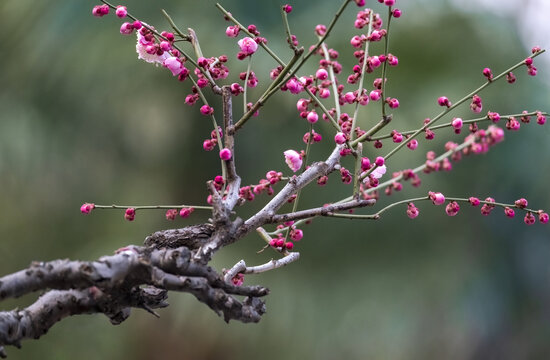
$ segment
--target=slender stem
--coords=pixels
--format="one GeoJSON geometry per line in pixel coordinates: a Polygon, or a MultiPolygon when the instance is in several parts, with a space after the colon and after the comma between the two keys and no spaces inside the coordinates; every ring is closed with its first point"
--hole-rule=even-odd
{"type": "MultiPolygon", "coordinates": [[[[307,167],[307,162],[308,156],[310,149],[310,147],[313,142],[313,124],[310,124],[309,138],[306,147],[305,155],[303,161],[303,166],[305,170],[307,167]]],[[[293,203],[292,212],[293,213],[297,211],[298,205],[299,202],[302,189],[299,189],[296,193],[296,197],[293,203]]],[[[285,242],[287,241],[290,231],[290,227],[288,227],[285,237],[285,242]]]]}
{"type": "MultiPolygon", "coordinates": [[[[453,154],[460,151],[465,148],[473,144],[476,138],[473,138],[459,145],[455,148],[447,151],[433,160],[433,162],[440,162],[447,158],[453,154]]],[[[404,176],[402,172],[401,174],[386,181],[379,184],[377,187],[368,189],[364,191],[364,194],[370,194],[374,192],[385,188],[392,185],[397,182],[402,180],[404,176]]],[[[416,174],[423,171],[427,166],[425,163],[411,170],[412,173],[416,174]]],[[[349,196],[338,201],[332,204],[339,204],[347,202],[353,200],[353,196],[349,196]]],[[[282,228],[269,233],[271,235],[276,235],[286,230],[286,228],[282,228]]],[[[294,225],[297,226],[311,219],[312,218],[307,218],[295,222],[294,225]]]]}
{"type": "MultiPolygon", "coordinates": [[[[514,204],[510,204],[480,200],[480,203],[494,206],[498,206],[503,208],[507,208],[505,207],[520,209],[526,212],[537,213],[540,211],[528,208],[523,208],[519,207],[514,204]]],[[[446,197],[446,200],[451,201],[464,202],[468,202],[469,204],[469,200],[470,199],[466,198],[446,197]]]]}
{"type": "MultiPolygon", "coordinates": [[[[547,117],[549,114],[545,112],[533,111],[528,113],[518,113],[514,114],[500,115],[501,119],[504,119],[512,117],[533,116],[539,113],[547,117]]],[[[473,119],[463,120],[463,124],[468,124],[486,121],[491,121],[491,119],[487,116],[483,117],[473,119]]],[[[452,127],[452,122],[448,122],[450,123],[441,124],[430,127],[430,130],[435,130],[443,128],[452,127]]],[[[390,134],[375,137],[371,137],[368,141],[382,140],[388,138],[390,138],[394,135],[390,134]]],[[[412,134],[417,130],[412,130],[408,131],[401,132],[402,135],[408,135],[412,134]]]]}
{"type": "Polygon", "coordinates": [[[315,53],[328,37],[335,25],[341,15],[347,6],[352,0],[344,0],[342,4],[335,14],[333,18],[329,24],[325,33],[318,41],[315,46],[313,46],[310,50],[298,64],[295,69],[296,73],[300,69],[305,62],[315,53]]]}
{"type": "Polygon", "coordinates": [[[235,127],[235,131],[241,128],[260,107],[277,91],[279,86],[287,73],[291,70],[291,68],[296,62],[299,58],[300,54],[298,51],[289,62],[283,69],[276,79],[272,82],[266,91],[262,94],[257,102],[253,105],[251,109],[247,112],[236,122],[235,127]]]}
{"type": "Polygon", "coordinates": [[[144,205],[146,206],[140,205],[135,206],[133,205],[118,205],[114,204],[110,205],[99,205],[95,204],[93,209],[122,209],[133,208],[136,210],[162,209],[186,208],[191,207],[198,210],[211,210],[214,208],[210,206],[200,206],[180,204],[178,205],[144,205]]]}
{"type": "Polygon", "coordinates": [[[336,118],[340,120],[341,110],[339,100],[339,96],[337,87],[335,74],[332,65],[330,65],[330,57],[328,52],[328,48],[324,42],[321,46],[323,51],[323,54],[325,59],[329,64],[328,71],[329,69],[329,75],[332,87],[334,100],[335,104],[336,114],[336,118]]]}
{"type": "MultiPolygon", "coordinates": [[[[219,150],[221,151],[223,148],[223,146],[219,132],[219,126],[215,118],[214,114],[211,114],[210,117],[211,118],[213,127],[215,132],[219,150]]],[[[204,104],[209,106],[209,104],[206,98],[202,92],[200,88],[192,77],[193,76],[189,76],[190,81],[191,80],[199,95],[204,104]]],[[[222,175],[224,179],[227,179],[227,170],[225,161],[221,160],[220,159],[221,163],[222,175]]]]}
{"type": "MultiPolygon", "coordinates": [[[[278,86],[292,78],[306,61],[308,60],[310,56],[316,52],[323,42],[328,36],[342,13],[351,0],[345,0],[334,16],[325,33],[317,43],[298,64],[290,73],[291,68],[298,60],[297,55],[302,55],[295,51],[295,55],[289,64],[287,65],[270,50],[265,44],[261,43],[260,44],[286,71],[280,74],[277,79],[273,82],[268,89],[256,103],[235,125],[235,131],[241,128],[244,124],[265,102],[272,95],[278,90],[278,86]],[[283,76],[289,72],[288,76],[283,76]]],[[[216,7],[221,10],[228,19],[238,26],[243,31],[253,38],[253,35],[226,10],[217,2],[216,7]]],[[[308,92],[314,101],[319,104],[321,102],[310,92],[308,92]]],[[[334,125],[335,121],[328,113],[324,111],[334,125]]]]}
{"type": "Polygon", "coordinates": [[[357,155],[355,161],[354,183],[353,197],[357,199],[360,195],[361,174],[362,170],[361,164],[362,162],[362,143],[358,143],[357,146],[357,150],[356,148],[357,155]]]}
{"type": "Polygon", "coordinates": [[[329,112],[324,105],[308,88],[304,86],[304,89],[308,94],[313,101],[321,108],[322,112],[326,115],[329,120],[331,124],[336,130],[337,132],[341,131],[341,129],[337,122],[334,118],[329,112]]]}
{"type": "MultiPolygon", "coordinates": [[[[367,60],[369,52],[370,41],[368,39],[365,43],[363,62],[362,64],[359,84],[358,89],[358,97],[362,95],[363,91],[363,87],[365,75],[367,60]]],[[[354,114],[352,120],[352,125],[350,137],[350,140],[353,141],[355,136],[355,129],[357,125],[357,119],[359,107],[359,100],[355,104],[354,114]]],[[[373,16],[374,12],[371,8],[369,19],[369,24],[367,32],[367,40],[370,35],[372,31],[373,16]]]]}
{"type": "Polygon", "coordinates": [[[173,29],[182,39],[186,41],[190,41],[191,40],[189,36],[183,33],[177,26],[173,20],[167,12],[163,9],[160,10],[170,24],[173,29]]]}
{"type": "Polygon", "coordinates": [[[292,36],[289,25],[288,18],[286,11],[285,12],[284,7],[285,6],[281,7],[281,13],[283,22],[285,29],[286,34],[287,36],[287,40],[291,49],[294,51],[296,50],[296,46],[293,44],[292,40],[292,36]]]}
{"type": "Polygon", "coordinates": [[[385,40],[385,47],[384,54],[386,58],[383,64],[382,71],[382,97],[381,101],[382,105],[382,117],[386,116],[386,104],[385,100],[386,96],[385,92],[386,82],[386,70],[388,61],[387,56],[388,56],[389,42],[389,35],[390,25],[392,17],[392,8],[391,5],[388,9],[388,18],[387,22],[386,35],[384,36],[385,40]]]}
{"type": "MultiPolygon", "coordinates": [[[[389,153],[385,157],[385,159],[389,158],[404,146],[414,139],[419,134],[427,128],[459,105],[471,98],[474,95],[482,91],[483,89],[492,84],[497,80],[503,77],[510,72],[521,66],[525,64],[525,60],[522,60],[508,69],[504,71],[497,76],[493,78],[492,82],[487,82],[482,85],[443,111],[435,117],[429,122],[424,125],[413,133],[410,137],[401,143],[389,153]]],[[[358,142],[367,140],[367,139],[376,132],[373,132],[369,134],[364,134],[352,142],[352,145],[354,145],[358,142]]],[[[545,49],[538,52],[529,56],[529,58],[533,58],[545,52],[545,49]]]]}
{"type": "MultiPolygon", "coordinates": [[[[446,109],[411,135],[409,138],[401,143],[388,153],[384,158],[387,159],[392,156],[404,146],[407,144],[419,134],[431,125],[458,106],[468,100],[474,95],[480,92],[487,87],[517,68],[525,64],[525,59],[524,59],[495,77],[493,79],[491,82],[488,81],[459,100],[446,109]]],[[[533,58],[543,53],[545,50],[535,53],[528,57],[533,58]]]]}
{"type": "Polygon", "coordinates": [[[244,83],[243,100],[243,114],[246,114],[247,112],[247,96],[248,84],[248,80],[250,75],[251,65],[251,56],[249,56],[248,59],[247,70],[244,83]]]}

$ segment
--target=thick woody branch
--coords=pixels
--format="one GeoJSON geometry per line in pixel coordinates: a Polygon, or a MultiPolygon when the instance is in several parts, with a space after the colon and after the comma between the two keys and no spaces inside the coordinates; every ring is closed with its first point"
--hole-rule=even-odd
{"type": "Polygon", "coordinates": [[[265,311],[265,304],[258,298],[268,294],[268,289],[260,286],[235,286],[224,281],[223,277],[208,265],[193,261],[193,253],[198,252],[183,245],[176,248],[162,248],[161,244],[172,246],[185,243],[196,244],[197,240],[191,241],[192,235],[202,236],[211,229],[203,224],[186,229],[167,231],[163,237],[157,232],[146,239],[150,247],[130,246],[118,250],[115,255],[103,257],[96,261],[79,261],[59,260],[32,264],[29,268],[0,278],[0,300],[37,291],[48,291],[27,309],[0,312],[0,345],[19,345],[20,341],[29,338],[38,338],[57,322],[68,316],[79,314],[104,313],[115,324],[122,322],[130,315],[130,308],[140,308],[155,314],[153,309],[167,306],[167,291],[189,292],[227,321],[233,319],[244,322],[258,322],[265,311]],[[232,295],[247,296],[241,301],[232,295]]]}

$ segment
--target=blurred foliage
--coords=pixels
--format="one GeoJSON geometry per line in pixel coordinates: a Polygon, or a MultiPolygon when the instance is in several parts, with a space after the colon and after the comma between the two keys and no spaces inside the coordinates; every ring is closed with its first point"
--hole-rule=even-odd
{"type": "MultiPolygon", "coordinates": [[[[413,222],[405,216],[405,209],[395,209],[377,223],[321,219],[304,228],[306,236],[296,249],[303,255],[299,262],[280,270],[246,279],[247,283],[261,283],[273,290],[267,299],[268,312],[259,324],[226,323],[189,294],[170,294],[171,307],[162,311],[160,321],[139,310],[119,327],[111,326],[104,316],[82,316],[64,320],[39,341],[24,341],[22,350],[9,349],[10,359],[246,359],[250,358],[373,359],[490,359],[547,358],[550,353],[549,229],[538,225],[526,227],[519,217],[509,221],[498,209],[489,217],[482,217],[477,209],[464,208],[456,218],[448,218],[441,207],[418,204],[422,215],[413,222]]],[[[93,3],[82,1],[55,1],[5,0],[0,3],[0,110],[0,239],[1,274],[17,271],[32,261],[61,258],[94,259],[129,243],[140,243],[146,235],[159,229],[205,221],[207,214],[195,212],[190,220],[167,223],[160,212],[138,213],[135,223],[124,222],[121,212],[97,212],[83,217],[78,210],[82,202],[134,204],[203,203],[206,194],[205,181],[219,173],[216,154],[202,152],[201,141],[209,136],[211,122],[183,103],[190,84],[176,82],[168,72],[136,60],[135,40],[118,35],[120,20],[112,15],[99,19],[90,16],[93,3]]],[[[394,111],[393,129],[411,130],[439,112],[435,99],[443,94],[455,100],[482,83],[481,70],[488,65],[497,73],[528,55],[509,22],[483,13],[467,15],[455,12],[444,3],[406,2],[403,17],[392,23],[390,50],[399,57],[400,67],[389,69],[388,93],[400,99],[401,107],[394,111]]],[[[534,208],[549,207],[549,128],[530,123],[518,133],[506,133],[507,141],[487,154],[455,164],[453,172],[423,176],[423,188],[414,190],[408,183],[396,199],[423,194],[430,188],[452,196],[491,196],[508,203],[523,195],[534,208]]],[[[309,127],[295,113],[296,98],[281,92],[247,125],[238,137],[237,164],[244,183],[255,183],[270,169],[284,169],[282,150],[304,147],[300,137],[309,127]]],[[[223,34],[227,25],[210,1],[159,1],[125,2],[131,13],[162,30],[168,27],[159,10],[164,7],[182,28],[194,27],[206,55],[229,54],[233,82],[246,65],[235,58],[237,46],[223,34]]],[[[549,90],[538,78],[529,78],[521,68],[515,85],[500,83],[483,92],[484,108],[506,113],[549,108],[549,90]]],[[[290,59],[279,14],[279,1],[226,0],[222,4],[245,24],[256,23],[272,48],[290,59]]],[[[305,48],[315,41],[312,29],[319,22],[327,23],[338,4],[327,0],[311,5],[298,1],[290,18],[292,28],[305,48]]],[[[250,265],[264,262],[274,253],[255,254],[264,244],[252,236],[217,255],[215,265],[221,270],[243,257],[250,265]]],[[[349,70],[354,61],[348,39],[357,33],[352,24],[357,8],[351,5],[328,45],[340,50],[340,60],[349,70]]],[[[426,148],[441,153],[447,139],[460,140],[450,131],[439,131],[433,143],[422,142],[416,153],[405,150],[391,162],[392,170],[422,164],[426,148]]],[[[334,176],[327,187],[304,190],[302,207],[340,199],[351,191],[334,176]]],[[[253,58],[253,69],[260,78],[260,87],[251,91],[251,100],[259,95],[275,62],[261,51],[253,58]]],[[[331,129],[322,123],[319,128],[327,141],[313,148],[314,159],[328,155],[332,141],[331,129]]],[[[360,113],[364,127],[376,120],[380,109],[372,104],[360,113]]],[[[266,199],[264,195],[241,209],[243,216],[257,210],[266,199]]],[[[5,301],[4,309],[29,304],[34,295],[15,301],[5,301]]],[[[452,115],[471,117],[466,106],[452,115]]],[[[547,79],[550,69],[539,67],[539,74],[547,79]]],[[[238,100],[234,106],[237,117],[242,111],[238,100]]],[[[314,62],[301,73],[314,72],[314,62]]],[[[373,51],[383,52],[380,44],[373,51]]]]}

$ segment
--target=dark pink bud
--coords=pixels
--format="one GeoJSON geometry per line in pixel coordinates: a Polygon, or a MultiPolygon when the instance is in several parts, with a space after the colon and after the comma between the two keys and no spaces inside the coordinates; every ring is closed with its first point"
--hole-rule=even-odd
{"type": "Polygon", "coordinates": [[[133,208],[127,208],[125,211],[124,218],[129,221],[133,221],[135,218],[135,209],[133,208]]]}
{"type": "Polygon", "coordinates": [[[290,13],[292,10],[292,6],[288,4],[287,4],[283,6],[283,11],[287,12],[285,13],[290,13]]]}
{"type": "Polygon", "coordinates": [[[536,220],[534,215],[530,212],[529,212],[525,215],[524,220],[525,224],[529,225],[533,225],[534,224],[536,220]]]}
{"type": "Polygon", "coordinates": [[[539,212],[539,221],[544,224],[548,223],[549,221],[549,217],[548,213],[543,212],[539,212]]]}
{"type": "Polygon", "coordinates": [[[440,205],[444,203],[445,202],[445,198],[443,194],[439,192],[431,192],[430,190],[429,195],[430,199],[431,199],[433,204],[436,205],[440,205]]]}
{"type": "Polygon", "coordinates": [[[505,215],[506,216],[510,218],[513,218],[515,216],[515,212],[512,208],[508,207],[505,207],[504,211],[505,215]]]}
{"type": "Polygon", "coordinates": [[[221,160],[227,161],[231,159],[232,158],[232,154],[230,150],[228,148],[224,148],[220,151],[219,155],[221,160]]]}
{"type": "Polygon", "coordinates": [[[369,158],[365,157],[364,156],[361,160],[361,167],[362,171],[366,171],[370,169],[371,168],[371,164],[369,158]]]}
{"type": "Polygon", "coordinates": [[[300,241],[303,237],[303,231],[300,229],[292,229],[290,233],[290,238],[294,241],[300,241]]]}
{"type": "Polygon", "coordinates": [[[448,216],[456,216],[458,213],[460,209],[460,208],[459,204],[455,201],[451,201],[446,207],[446,212],[448,216]]]}
{"type": "Polygon", "coordinates": [[[175,209],[168,209],[166,212],[165,216],[167,220],[174,220],[176,217],[178,213],[179,212],[175,209]]]}
{"type": "Polygon", "coordinates": [[[182,208],[179,213],[180,217],[184,218],[188,218],[194,211],[194,208],[192,207],[188,207],[186,208],[182,208]]]}
{"type": "Polygon", "coordinates": [[[95,204],[91,203],[84,203],[81,207],[80,209],[81,213],[85,214],[89,214],[95,207],[95,204]]]}
{"type": "Polygon", "coordinates": [[[515,206],[522,209],[526,208],[528,206],[528,202],[525,198],[521,198],[515,201],[515,206]]]}
{"type": "Polygon", "coordinates": [[[470,197],[468,200],[472,206],[476,207],[479,206],[480,202],[480,200],[476,197],[470,197]]]}
{"type": "Polygon", "coordinates": [[[412,150],[415,150],[418,146],[418,141],[415,139],[411,140],[408,144],[407,142],[407,147],[412,150]]]}
{"type": "Polygon", "coordinates": [[[440,106],[444,106],[449,107],[451,106],[451,102],[450,101],[447,97],[443,96],[438,98],[438,103],[440,106]]]}

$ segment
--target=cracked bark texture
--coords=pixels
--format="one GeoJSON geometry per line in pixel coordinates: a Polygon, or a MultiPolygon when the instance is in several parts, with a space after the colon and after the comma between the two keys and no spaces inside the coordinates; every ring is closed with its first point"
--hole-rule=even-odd
{"type": "Polygon", "coordinates": [[[258,322],[265,311],[265,303],[259,298],[268,294],[268,289],[261,286],[235,286],[227,282],[212,267],[193,260],[193,255],[207,240],[214,230],[210,224],[202,224],[182,229],[176,229],[157,232],[148,237],[145,242],[148,246],[130,246],[117,250],[114,255],[102,257],[96,261],[81,261],[59,260],[47,262],[34,262],[27,268],[0,278],[0,300],[17,297],[37,291],[46,291],[34,303],[25,309],[0,312],[0,357],[6,357],[4,345],[21,346],[21,341],[27,339],[37,339],[43,335],[57,322],[71,315],[101,313],[107,316],[113,324],[121,324],[130,314],[131,308],[141,308],[157,316],[155,309],[166,307],[168,291],[189,292],[227,321],[258,322]],[[236,296],[245,296],[240,301],[236,296]]]}

